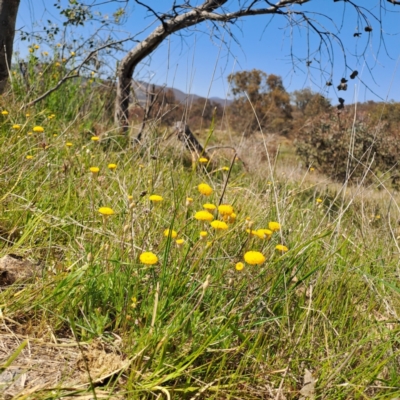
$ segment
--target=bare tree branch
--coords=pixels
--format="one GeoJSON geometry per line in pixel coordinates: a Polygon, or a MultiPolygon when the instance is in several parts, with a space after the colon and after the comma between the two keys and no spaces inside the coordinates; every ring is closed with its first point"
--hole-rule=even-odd
{"type": "Polygon", "coordinates": [[[35,104],[39,102],[55,91],[60,87],[67,81],[69,80],[80,76],[78,72],[75,74],[67,75],[62,78],[55,86],[50,89],[34,100],[23,106],[27,107],[30,107],[35,104]]]}
{"type": "MultiPolygon", "coordinates": [[[[264,0],[268,7],[254,7],[261,2],[257,0],[251,0],[247,6],[239,1],[237,10],[232,11],[228,10],[233,7],[227,0],[205,0],[200,6],[192,6],[188,0],[179,5],[174,0],[172,8],[172,14],[160,14],[139,0],[134,0],[145,7],[162,23],[135,47],[129,51],[121,61],[117,73],[118,78],[115,114],[115,122],[121,126],[127,131],[128,123],[128,113],[132,75],[137,65],[157,48],[169,35],[194,26],[206,21],[220,24],[224,29],[228,30],[228,24],[235,24],[237,20],[246,17],[262,15],[279,15],[287,18],[290,25],[294,26],[303,22],[320,38],[320,45],[317,51],[321,52],[323,47],[327,49],[329,54],[333,58],[332,39],[338,43],[345,58],[344,46],[337,34],[328,30],[320,29],[309,16],[311,12],[303,11],[293,7],[304,5],[312,0],[280,0],[274,3],[264,0]]],[[[365,7],[360,6],[351,0],[343,0],[343,2],[348,3],[356,12],[359,17],[366,23],[369,28],[367,14],[369,14],[381,24],[381,20],[365,7]]],[[[390,3],[398,5],[400,1],[388,0],[390,3]]],[[[311,59],[305,61],[311,64],[311,59]]],[[[320,15],[329,19],[327,15],[320,15]]],[[[345,59],[346,68],[349,68],[347,64],[345,59]]],[[[370,32],[372,28],[365,31],[370,32]]]]}
{"type": "Polygon", "coordinates": [[[129,37],[118,41],[111,42],[99,47],[96,49],[90,52],[80,64],[61,79],[57,83],[56,85],[35,99],[25,105],[25,107],[29,107],[39,102],[55,91],[63,85],[67,81],[71,79],[76,78],[80,76],[80,71],[85,64],[99,51],[105,48],[118,44],[128,41],[133,40],[129,37]],[[77,73],[73,72],[77,71],[77,73]]]}

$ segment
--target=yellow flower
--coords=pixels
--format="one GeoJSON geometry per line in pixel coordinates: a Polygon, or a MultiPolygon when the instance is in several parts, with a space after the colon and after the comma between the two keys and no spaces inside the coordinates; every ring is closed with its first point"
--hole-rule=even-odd
{"type": "Polygon", "coordinates": [[[27,155],[26,158],[28,160],[35,158],[31,155],[27,155]]]}
{"type": "Polygon", "coordinates": [[[44,132],[44,128],[41,126],[34,126],[33,129],[34,132],[38,133],[42,133],[44,132]]]}
{"type": "Polygon", "coordinates": [[[213,191],[213,190],[209,185],[205,183],[202,183],[198,185],[198,189],[200,193],[206,196],[210,196],[213,191]]]}
{"type": "Polygon", "coordinates": [[[99,141],[100,139],[100,137],[98,136],[92,136],[91,139],[93,141],[99,141]]]}
{"type": "Polygon", "coordinates": [[[66,58],[62,58],[62,62],[66,62],[68,60],[66,58]]]}
{"type": "Polygon", "coordinates": [[[239,271],[243,270],[244,266],[244,263],[240,262],[238,262],[237,264],[236,262],[235,268],[238,272],[239,271]]]}
{"type": "Polygon", "coordinates": [[[141,263],[145,264],[146,265],[153,265],[158,263],[158,258],[154,253],[150,252],[143,252],[140,256],[139,258],[141,263]]]}
{"type": "Polygon", "coordinates": [[[199,160],[200,163],[208,163],[209,160],[208,159],[204,157],[200,157],[199,160]]]}
{"type": "Polygon", "coordinates": [[[39,45],[34,45],[34,48],[37,50],[40,48],[39,45]]]}
{"type": "Polygon", "coordinates": [[[25,113],[27,114],[24,116],[29,117],[30,117],[30,114],[29,113],[25,113]]]}
{"type": "Polygon", "coordinates": [[[279,251],[286,252],[289,250],[288,247],[284,246],[286,245],[279,244],[277,245],[276,245],[275,249],[279,251]]]}
{"type": "Polygon", "coordinates": [[[315,169],[316,168],[312,167],[310,168],[309,169],[310,173],[311,172],[315,171],[315,169]]]}
{"type": "Polygon", "coordinates": [[[256,232],[258,237],[261,239],[270,239],[273,232],[271,230],[267,229],[258,229],[256,232]]]}
{"type": "Polygon", "coordinates": [[[174,242],[176,243],[178,247],[182,246],[185,242],[185,240],[183,239],[178,239],[174,242]]]}
{"type": "Polygon", "coordinates": [[[226,217],[224,215],[224,220],[227,219],[225,220],[229,223],[234,223],[236,221],[236,217],[237,217],[236,213],[233,212],[232,214],[226,217]]]}
{"type": "Polygon", "coordinates": [[[187,197],[186,200],[185,204],[187,208],[189,206],[193,203],[193,198],[189,197],[187,197]]]}
{"type": "Polygon", "coordinates": [[[149,200],[153,202],[159,202],[163,201],[163,197],[159,195],[154,194],[149,196],[149,200]]]}
{"type": "Polygon", "coordinates": [[[229,167],[225,166],[224,167],[223,165],[222,170],[227,171],[229,171],[229,167]]]}
{"type": "Polygon", "coordinates": [[[7,115],[10,113],[6,110],[4,110],[0,113],[3,115],[7,115]]]}
{"type": "Polygon", "coordinates": [[[217,230],[224,230],[228,229],[228,225],[223,221],[217,220],[213,221],[212,220],[211,225],[212,227],[217,230]]]}
{"type": "Polygon", "coordinates": [[[178,234],[177,233],[175,230],[166,229],[165,231],[164,229],[163,235],[166,237],[176,238],[178,234]]]}
{"type": "Polygon", "coordinates": [[[60,47],[61,47],[61,44],[60,43],[56,43],[58,44],[55,46],[60,47]]]}
{"type": "Polygon", "coordinates": [[[109,165],[108,163],[108,168],[111,170],[115,170],[117,167],[117,165],[112,163],[110,163],[109,165]]]}
{"type": "Polygon", "coordinates": [[[324,201],[322,199],[318,198],[316,200],[317,203],[321,203],[324,201]]]}
{"type": "Polygon", "coordinates": [[[208,203],[204,204],[203,203],[203,208],[209,211],[212,211],[216,209],[217,208],[214,204],[208,203]]]}
{"type": "Polygon", "coordinates": [[[208,236],[208,232],[204,231],[200,231],[200,239],[203,240],[208,236]]]}
{"type": "Polygon", "coordinates": [[[232,206],[231,205],[223,204],[219,206],[218,205],[218,210],[221,215],[223,216],[227,216],[231,215],[234,211],[232,206]]]}
{"type": "Polygon", "coordinates": [[[56,67],[60,67],[62,65],[58,62],[56,62],[55,65],[56,67]]]}
{"type": "Polygon", "coordinates": [[[134,310],[137,306],[137,299],[134,295],[131,299],[131,306],[134,310]]]}
{"type": "MultiPolygon", "coordinates": [[[[57,137],[58,135],[57,134],[53,134],[53,137],[57,137]]],[[[28,132],[28,134],[29,134],[29,133],[28,132]]]]}
{"type": "Polygon", "coordinates": [[[194,218],[201,221],[213,221],[214,217],[211,213],[205,210],[202,210],[195,213],[194,218]]]}
{"type": "Polygon", "coordinates": [[[74,145],[70,142],[67,142],[66,145],[67,147],[71,147],[74,145]]]}
{"type": "Polygon", "coordinates": [[[268,223],[269,228],[272,232],[279,231],[281,228],[280,224],[277,222],[269,222],[269,225],[268,223]]]}
{"type": "Polygon", "coordinates": [[[266,259],[264,255],[261,253],[257,251],[249,251],[244,254],[244,261],[249,264],[252,265],[258,265],[264,263],[266,259]]]}
{"type": "Polygon", "coordinates": [[[27,135],[32,135],[34,133],[30,132],[27,132],[27,135]]]}
{"type": "Polygon", "coordinates": [[[43,51],[45,52],[42,52],[43,57],[44,56],[48,56],[49,53],[47,51],[43,51]]]}
{"type": "Polygon", "coordinates": [[[75,56],[77,54],[73,51],[70,52],[71,56],[75,56]]]}
{"type": "Polygon", "coordinates": [[[247,228],[246,231],[247,233],[252,235],[254,236],[258,236],[258,232],[256,230],[252,230],[249,228],[247,228]]]}
{"type": "Polygon", "coordinates": [[[21,126],[19,124],[15,124],[11,127],[16,130],[22,129],[21,128],[21,126]]]}
{"type": "Polygon", "coordinates": [[[133,200],[133,196],[131,195],[129,195],[127,196],[129,201],[132,201],[133,200]]]}
{"type": "Polygon", "coordinates": [[[108,207],[100,207],[98,211],[101,214],[105,216],[107,216],[114,215],[115,213],[112,208],[108,207]]]}
{"type": "Polygon", "coordinates": [[[100,170],[99,167],[90,167],[89,169],[93,174],[97,174],[99,171],[100,170]]]}
{"type": "Polygon", "coordinates": [[[34,49],[30,48],[29,47],[29,52],[32,53],[34,52],[34,49]]]}

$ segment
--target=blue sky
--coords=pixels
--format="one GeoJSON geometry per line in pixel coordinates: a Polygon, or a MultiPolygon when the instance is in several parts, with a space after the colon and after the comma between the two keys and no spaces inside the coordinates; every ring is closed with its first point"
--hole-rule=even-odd
{"type": "MultiPolygon", "coordinates": [[[[210,37],[210,23],[204,23],[183,33],[183,38],[173,35],[136,69],[135,77],[159,84],[166,84],[184,91],[204,96],[228,97],[229,89],[226,78],[229,73],[256,68],[282,76],[284,84],[289,92],[307,87],[328,97],[336,104],[338,96],[345,98],[347,104],[356,101],[392,99],[400,102],[400,6],[396,7],[381,0],[360,0],[374,29],[370,34],[364,32],[366,22],[358,19],[351,7],[342,2],[334,2],[330,0],[313,0],[297,9],[312,11],[313,24],[320,24],[319,28],[337,33],[343,43],[349,69],[345,70],[343,52],[338,44],[334,44],[332,55],[334,60],[333,67],[326,51],[318,52],[318,39],[307,29],[299,27],[290,30],[286,20],[280,16],[266,16],[248,17],[232,27],[233,38],[225,32],[210,37]],[[352,69],[359,70],[359,77],[366,85],[361,84],[360,79],[350,80],[347,92],[337,92],[336,87],[342,77],[349,77],[352,69]],[[384,47],[377,24],[368,12],[377,13],[380,1],[388,11],[382,12],[384,47]],[[334,85],[329,88],[324,83],[331,78],[334,85]],[[354,32],[362,32],[360,39],[353,37],[354,32]],[[365,50],[365,57],[354,56],[365,50]],[[323,18],[318,14],[326,14],[329,18],[323,18]],[[306,65],[307,60],[312,61],[310,65],[306,65]]],[[[63,20],[54,6],[55,0],[22,0],[17,25],[19,29],[40,31],[42,25],[50,20],[61,25],[63,20]]],[[[114,35],[120,38],[143,31],[137,38],[142,39],[157,26],[153,17],[131,0],[128,4],[126,22],[115,30],[114,35]]],[[[166,12],[173,1],[161,0],[148,0],[148,5],[166,12]]],[[[111,14],[122,3],[115,3],[99,7],[103,14],[111,14]]],[[[15,50],[26,55],[27,43],[16,40],[15,50]]],[[[85,35],[94,32],[96,25],[90,24],[74,35],[85,35]]],[[[238,0],[230,0],[227,6],[233,10],[238,0]]],[[[61,4],[66,4],[68,0],[61,0],[61,4]]]]}

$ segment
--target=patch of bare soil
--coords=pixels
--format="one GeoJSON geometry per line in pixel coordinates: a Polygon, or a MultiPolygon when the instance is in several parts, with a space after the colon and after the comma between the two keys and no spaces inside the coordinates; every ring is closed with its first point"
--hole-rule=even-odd
{"type": "MultiPolygon", "coordinates": [[[[104,384],[111,379],[117,379],[128,366],[129,362],[123,357],[119,348],[119,341],[112,344],[97,340],[87,343],[77,343],[73,338],[67,339],[54,339],[53,343],[18,333],[5,324],[6,319],[0,314],[0,399],[8,400],[22,397],[26,399],[33,398],[38,399],[44,394],[43,398],[54,397],[59,398],[71,396],[88,399],[105,397],[113,399],[121,398],[106,392],[104,384]],[[97,391],[95,396],[93,390],[97,391]]],[[[41,267],[18,255],[10,254],[0,258],[0,287],[6,287],[18,283],[24,283],[36,278],[41,272],[41,267]]]]}
{"type": "Polygon", "coordinates": [[[48,343],[38,339],[33,339],[11,333],[0,333],[0,399],[9,400],[24,397],[24,399],[47,397],[53,397],[60,398],[72,396],[88,400],[95,397],[92,391],[96,390],[96,398],[122,399],[122,397],[109,392],[104,385],[110,379],[119,379],[123,371],[128,367],[129,361],[124,358],[118,349],[118,343],[111,345],[98,340],[88,343],[78,343],[71,339],[58,340],[57,343],[48,343]],[[25,346],[8,367],[6,362],[17,353],[21,345],[25,346]]]}
{"type": "Polygon", "coordinates": [[[7,286],[12,284],[18,281],[25,281],[32,278],[36,276],[40,273],[40,269],[39,265],[35,264],[24,258],[20,256],[13,254],[9,254],[0,258],[0,286],[7,286]]]}

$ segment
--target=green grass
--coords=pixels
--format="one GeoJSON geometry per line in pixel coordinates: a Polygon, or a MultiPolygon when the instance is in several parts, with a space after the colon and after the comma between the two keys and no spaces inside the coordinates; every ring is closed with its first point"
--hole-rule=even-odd
{"type": "MultiPolygon", "coordinates": [[[[46,118],[54,111],[35,106],[28,118],[19,108],[18,100],[8,102],[9,116],[0,116],[0,225],[2,233],[0,256],[13,252],[41,263],[44,272],[33,281],[1,288],[0,306],[6,331],[18,330],[28,337],[47,337],[49,329],[58,338],[71,338],[81,342],[101,341],[111,343],[120,337],[119,348],[129,365],[122,373],[123,379],[106,381],[103,388],[111,397],[117,393],[131,399],[183,398],[232,399],[278,398],[280,393],[288,399],[298,399],[306,368],[316,377],[316,397],[331,399],[392,399],[400,395],[398,310],[400,303],[400,287],[398,283],[398,247],[395,237],[395,215],[376,213],[385,206],[358,196],[337,196],[327,189],[320,191],[306,181],[292,182],[267,172],[252,175],[235,164],[228,182],[226,170],[207,171],[199,165],[187,167],[184,159],[161,141],[159,131],[149,132],[142,147],[119,146],[125,140],[109,130],[95,143],[84,126],[92,126],[96,121],[76,111],[77,118],[70,118],[74,96],[70,96],[65,117],[61,111],[52,119],[46,118]],[[232,204],[238,217],[228,230],[217,233],[207,224],[194,220],[193,215],[205,202],[219,204],[226,183],[223,203],[232,204]],[[247,216],[253,221],[252,229],[267,228],[270,221],[279,221],[282,229],[266,241],[246,232],[247,216]],[[246,265],[241,272],[234,267],[248,250],[261,251],[267,259],[261,266],[246,265]],[[143,265],[138,258],[143,251],[153,251],[159,258],[157,265],[143,265]],[[176,230],[185,243],[180,246],[162,234],[167,228],[176,230]],[[197,184],[207,182],[214,190],[210,197],[202,196],[197,190],[197,184]],[[104,219],[97,210],[103,206],[111,207],[116,213],[104,219]],[[28,134],[37,123],[44,127],[44,133],[28,134]],[[283,254],[274,250],[277,244],[285,244],[290,250],[283,254]],[[151,193],[163,196],[162,203],[150,203],[151,193]],[[88,171],[91,165],[101,168],[97,176],[88,171]],[[199,239],[201,229],[210,232],[206,240],[199,239]],[[115,170],[107,169],[109,162],[118,164],[115,170]],[[190,206],[185,205],[188,196],[195,199],[190,206]],[[21,130],[13,130],[12,125],[19,122],[21,130]]],[[[29,398],[56,398],[40,386],[29,398]]]]}

